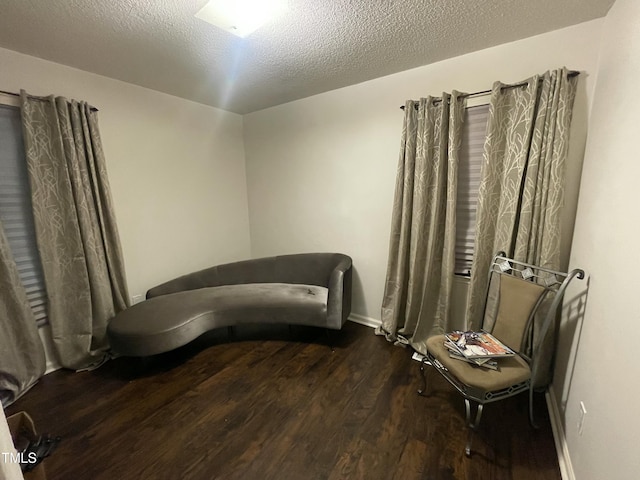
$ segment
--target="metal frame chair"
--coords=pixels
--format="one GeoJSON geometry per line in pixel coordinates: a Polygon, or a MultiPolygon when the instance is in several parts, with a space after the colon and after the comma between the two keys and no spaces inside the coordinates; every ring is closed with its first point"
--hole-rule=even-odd
{"type": "Polygon", "coordinates": [[[479,427],[484,405],[513,396],[529,390],[529,416],[532,427],[537,428],[533,412],[533,393],[532,378],[536,378],[537,363],[533,361],[541,348],[543,340],[554,321],[568,284],[575,278],[584,279],[584,270],[576,269],[566,273],[535,266],[509,258],[501,251],[491,261],[482,329],[492,334],[516,352],[517,356],[498,359],[498,370],[492,370],[476,366],[450,357],[449,352],[444,346],[445,335],[432,336],[427,342],[427,352],[420,364],[423,386],[417,393],[424,394],[426,387],[425,365],[430,364],[454,386],[464,396],[466,419],[469,431],[465,452],[470,457],[473,432],[479,427]],[[475,415],[472,415],[472,404],[475,404],[475,415]],[[540,328],[533,328],[542,321],[540,328]]]}

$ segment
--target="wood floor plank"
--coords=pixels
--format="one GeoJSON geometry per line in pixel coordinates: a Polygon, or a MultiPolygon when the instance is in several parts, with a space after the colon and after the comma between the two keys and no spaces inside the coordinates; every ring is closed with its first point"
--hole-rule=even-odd
{"type": "Polygon", "coordinates": [[[9,414],[22,410],[29,412],[40,431],[60,435],[63,441],[45,464],[49,479],[268,479],[519,479],[560,479],[560,475],[548,418],[543,401],[538,402],[537,413],[542,429],[534,430],[528,425],[526,396],[518,397],[486,407],[480,430],[474,439],[474,456],[468,459],[464,454],[466,435],[462,399],[436,371],[429,371],[429,395],[423,398],[416,393],[419,383],[418,367],[409,350],[393,346],[367,328],[348,322],[342,331],[333,334],[334,350],[327,345],[324,331],[308,328],[238,328],[231,338],[224,332],[213,332],[176,351],[154,357],[144,364],[127,358],[115,359],[94,372],[76,373],[61,371],[48,375],[5,412],[9,414]]]}
{"type": "Polygon", "coordinates": [[[428,448],[427,444],[422,441],[414,439],[408,439],[404,446],[400,460],[398,463],[398,467],[392,480],[419,480],[423,478],[426,472],[423,460],[427,454],[428,448]]]}

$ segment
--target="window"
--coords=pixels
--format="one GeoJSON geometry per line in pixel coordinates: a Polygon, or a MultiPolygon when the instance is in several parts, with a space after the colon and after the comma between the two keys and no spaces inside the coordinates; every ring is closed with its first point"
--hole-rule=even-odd
{"type": "Polygon", "coordinates": [[[489,111],[489,105],[479,105],[466,108],[462,136],[462,140],[459,161],[456,219],[455,266],[455,274],[470,276],[474,250],[477,202],[483,156],[483,152],[489,111]]]}
{"type": "Polygon", "coordinates": [[[29,184],[20,119],[20,111],[18,107],[0,104],[0,220],[16,263],[20,277],[23,283],[38,326],[47,324],[47,310],[46,293],[39,255],[37,250],[29,184]]]}

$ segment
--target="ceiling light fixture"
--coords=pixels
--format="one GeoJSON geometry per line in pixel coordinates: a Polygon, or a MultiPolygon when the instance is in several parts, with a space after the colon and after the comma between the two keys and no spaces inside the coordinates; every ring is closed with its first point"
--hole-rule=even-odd
{"type": "Polygon", "coordinates": [[[196,17],[240,37],[245,37],[247,36],[269,21],[287,10],[287,0],[209,0],[195,15],[196,17]]]}

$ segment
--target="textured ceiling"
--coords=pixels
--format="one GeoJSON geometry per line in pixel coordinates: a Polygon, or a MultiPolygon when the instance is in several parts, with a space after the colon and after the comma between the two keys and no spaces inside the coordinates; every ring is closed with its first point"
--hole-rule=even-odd
{"type": "Polygon", "coordinates": [[[604,16],[614,0],[289,0],[289,12],[243,39],[221,30],[194,17],[206,0],[0,0],[0,46],[6,48],[242,114],[427,64],[473,51],[557,29],[604,16]]]}

